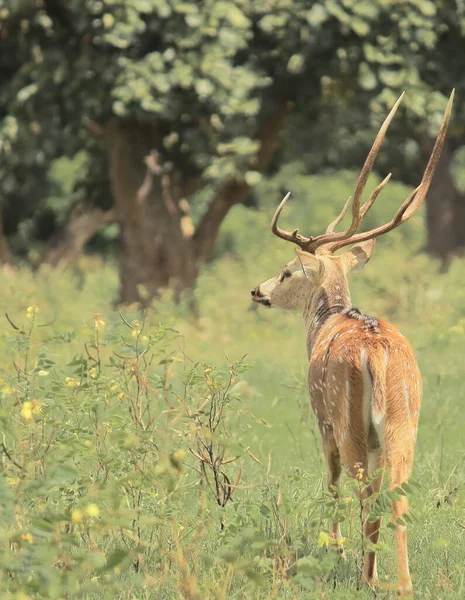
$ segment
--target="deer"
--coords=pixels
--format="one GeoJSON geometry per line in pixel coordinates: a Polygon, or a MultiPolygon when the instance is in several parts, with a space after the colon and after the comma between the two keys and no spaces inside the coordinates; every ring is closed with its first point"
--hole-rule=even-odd
{"type": "MultiPolygon", "coordinates": [[[[371,257],[377,238],[400,226],[413,216],[425,198],[441,155],[450,119],[455,89],[449,99],[440,129],[420,183],[401,205],[391,221],[368,231],[359,231],[365,216],[392,176],[390,172],[362,204],[363,192],[389,126],[404,96],[398,98],[379,130],[359,175],[353,195],[345,203],[340,213],[327,227],[325,233],[305,238],[297,229],[291,232],[281,229],[277,223],[290,194],[286,195],[274,213],[271,224],[272,234],[295,245],[296,257],[276,275],[251,290],[252,301],[268,308],[300,309],[307,333],[308,375],[308,389],[321,436],[323,452],[327,468],[328,488],[336,496],[338,492],[343,470],[367,484],[359,487],[363,506],[363,541],[378,544],[381,520],[368,520],[367,499],[380,492],[384,474],[388,477],[390,490],[394,490],[408,481],[412,470],[422,392],[422,378],[411,345],[399,330],[388,322],[369,315],[352,306],[347,274],[360,271],[371,257]],[[344,217],[351,202],[352,212],[351,224],[343,231],[335,230],[344,217]],[[350,249],[341,254],[335,252],[350,245],[350,249]]],[[[409,568],[406,525],[402,518],[408,511],[408,499],[403,495],[392,501],[393,520],[396,524],[396,541],[398,580],[396,586],[399,595],[409,594],[413,591],[409,568]]],[[[376,554],[370,544],[365,544],[369,550],[363,554],[362,577],[367,584],[374,588],[377,582],[376,554]]],[[[331,524],[331,539],[341,540],[340,523],[331,524]]]]}

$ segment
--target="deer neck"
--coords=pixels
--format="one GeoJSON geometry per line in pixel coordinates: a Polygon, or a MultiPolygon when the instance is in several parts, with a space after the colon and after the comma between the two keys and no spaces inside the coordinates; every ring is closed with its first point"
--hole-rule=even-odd
{"type": "Polygon", "coordinates": [[[349,290],[347,280],[338,280],[328,282],[323,285],[318,287],[310,297],[303,311],[303,316],[307,332],[307,351],[310,359],[315,341],[321,328],[330,317],[343,311],[343,310],[351,307],[350,291],[349,290]]]}

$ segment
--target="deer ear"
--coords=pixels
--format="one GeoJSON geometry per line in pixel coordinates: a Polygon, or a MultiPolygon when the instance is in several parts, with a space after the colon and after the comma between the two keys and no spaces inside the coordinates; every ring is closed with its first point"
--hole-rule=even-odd
{"type": "Polygon", "coordinates": [[[298,258],[308,274],[319,274],[322,267],[321,261],[314,255],[308,252],[303,251],[295,247],[295,251],[298,258]]]}
{"type": "Polygon", "coordinates": [[[342,255],[343,258],[347,266],[348,272],[360,272],[371,257],[375,244],[375,239],[373,239],[354,245],[350,250],[342,255]]]}

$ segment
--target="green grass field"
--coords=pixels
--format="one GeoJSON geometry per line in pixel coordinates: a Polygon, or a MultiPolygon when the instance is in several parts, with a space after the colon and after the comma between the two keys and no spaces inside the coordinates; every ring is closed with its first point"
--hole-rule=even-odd
{"type": "MultiPolygon", "coordinates": [[[[386,513],[379,550],[379,570],[382,587],[376,594],[359,584],[362,551],[358,502],[353,483],[347,481],[337,504],[328,495],[319,438],[307,397],[305,337],[299,314],[258,310],[249,303],[249,289],[277,272],[292,255],[292,247],[270,236],[268,225],[272,199],[260,213],[236,208],[225,225],[222,241],[235,238],[234,248],[204,269],[196,289],[200,316],[194,319],[183,305],[174,306],[168,293],[145,316],[133,306],[118,312],[111,307],[118,288],[116,268],[86,256],[66,274],[51,271],[3,273],[0,295],[6,316],[1,329],[0,417],[3,451],[0,485],[0,586],[2,598],[240,599],[303,598],[381,598],[394,596],[395,550],[385,494],[380,497],[378,509],[386,513]],[[348,559],[339,563],[326,547],[329,519],[336,511],[342,516],[348,559]]],[[[456,261],[447,275],[438,275],[438,264],[418,252],[424,232],[420,215],[377,245],[374,257],[362,273],[352,278],[353,305],[397,325],[414,346],[424,378],[424,394],[413,479],[409,532],[410,562],[416,598],[432,599],[465,598],[465,495],[463,486],[465,450],[463,357],[465,345],[464,261],[456,261]]],[[[318,233],[347,195],[353,178],[344,175],[336,181],[312,177],[312,206],[321,206],[315,214],[296,204],[284,219],[312,223],[318,233]]],[[[381,223],[405,197],[405,187],[393,185],[371,218],[381,223]]],[[[304,191],[310,178],[302,177],[295,182],[304,191]]]]}

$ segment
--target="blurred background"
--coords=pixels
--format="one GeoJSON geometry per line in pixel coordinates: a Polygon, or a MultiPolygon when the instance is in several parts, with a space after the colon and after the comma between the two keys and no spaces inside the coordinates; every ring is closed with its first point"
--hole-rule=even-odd
{"type": "MultiPolygon", "coordinates": [[[[436,270],[446,270],[465,245],[465,147],[462,62],[465,31],[465,12],[461,3],[414,0],[400,3],[387,0],[330,0],[323,2],[281,0],[184,2],[173,0],[3,0],[0,4],[0,260],[7,265],[29,265],[34,271],[45,265],[67,267],[77,264],[85,252],[118,265],[119,287],[114,300],[147,304],[167,286],[178,296],[194,287],[204,264],[227,253],[244,257],[275,242],[265,230],[273,210],[287,189],[293,192],[292,226],[300,226],[305,234],[318,234],[344,203],[379,125],[402,90],[407,93],[375,167],[377,173],[409,186],[418,185],[451,88],[457,88],[453,121],[439,167],[426,202],[426,211],[395,240],[404,244],[414,237],[416,249],[428,252],[436,270]]],[[[372,211],[366,226],[379,224],[395,213],[391,183],[372,211]]]]}

